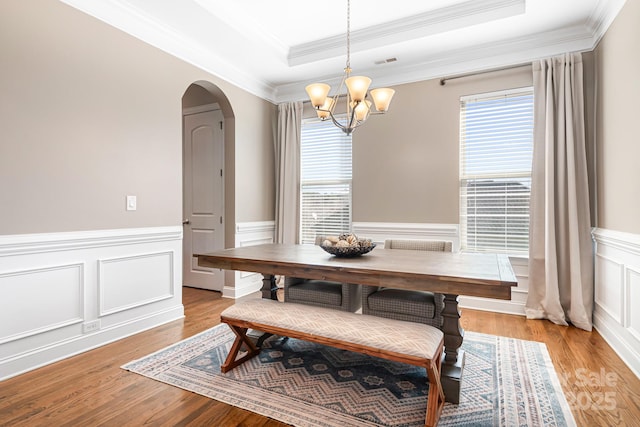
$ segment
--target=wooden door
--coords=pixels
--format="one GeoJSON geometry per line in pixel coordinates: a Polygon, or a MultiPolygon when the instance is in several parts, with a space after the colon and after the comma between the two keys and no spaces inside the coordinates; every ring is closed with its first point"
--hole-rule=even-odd
{"type": "Polygon", "coordinates": [[[222,291],[224,284],[224,271],[219,269],[199,267],[193,254],[205,253],[224,248],[223,185],[224,175],[223,170],[224,160],[223,147],[224,143],[223,130],[223,117],[220,110],[184,115],[183,163],[184,161],[183,192],[184,231],[183,242],[183,285],[210,290],[222,291]]]}

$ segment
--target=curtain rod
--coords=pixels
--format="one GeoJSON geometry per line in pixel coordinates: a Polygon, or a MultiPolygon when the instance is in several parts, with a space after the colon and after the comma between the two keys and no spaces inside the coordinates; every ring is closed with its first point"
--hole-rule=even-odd
{"type": "Polygon", "coordinates": [[[510,66],[488,70],[459,75],[457,76],[441,78],[440,81],[440,85],[443,86],[445,85],[447,81],[452,80],[464,78],[473,76],[478,75],[494,72],[507,70],[526,67],[530,67],[532,63],[527,63],[525,64],[521,64],[510,66]]]}

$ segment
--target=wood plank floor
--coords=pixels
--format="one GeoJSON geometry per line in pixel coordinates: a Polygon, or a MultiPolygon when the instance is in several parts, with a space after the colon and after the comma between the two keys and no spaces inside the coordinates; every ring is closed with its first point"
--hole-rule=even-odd
{"type": "MultiPolygon", "coordinates": [[[[285,424],[122,370],[120,366],[218,324],[220,312],[234,301],[221,298],[219,293],[184,287],[183,296],[186,318],[176,321],[16,377],[0,382],[0,426],[197,426],[281,426],[285,424]]],[[[640,381],[611,349],[597,332],[590,333],[569,327],[561,327],[546,321],[528,321],[522,317],[463,309],[462,323],[465,330],[545,342],[548,348],[579,426],[640,426],[640,381]]]]}

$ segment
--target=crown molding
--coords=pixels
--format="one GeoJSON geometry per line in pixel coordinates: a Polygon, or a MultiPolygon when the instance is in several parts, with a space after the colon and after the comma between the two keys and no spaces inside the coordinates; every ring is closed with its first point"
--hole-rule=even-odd
{"type": "MultiPolygon", "coordinates": [[[[624,5],[626,0],[600,0],[588,19],[580,25],[572,27],[453,50],[426,57],[418,63],[403,66],[399,62],[360,71],[373,78],[375,86],[389,86],[525,63],[542,58],[572,51],[589,51],[594,49],[624,5]]],[[[100,20],[254,95],[273,103],[306,99],[304,87],[309,81],[323,81],[338,86],[341,76],[334,75],[322,77],[310,75],[308,80],[279,85],[260,78],[216,53],[212,46],[208,46],[151,16],[125,0],[60,0],[68,5],[100,20]]],[[[462,3],[378,26],[366,28],[352,33],[352,45],[358,51],[415,37],[421,37],[521,13],[525,5],[525,0],[469,0],[462,3]]],[[[302,64],[307,62],[344,54],[344,35],[292,47],[289,62],[302,64]]]]}
{"type": "MultiPolygon", "coordinates": [[[[549,32],[533,34],[491,43],[485,43],[426,57],[421,62],[403,66],[399,65],[386,66],[382,72],[380,68],[370,68],[359,71],[372,78],[375,87],[384,87],[479,71],[527,63],[543,58],[569,52],[589,51],[595,47],[595,37],[582,25],[549,32]]],[[[276,102],[285,102],[307,99],[304,88],[308,81],[278,86],[276,90],[276,102]]],[[[341,76],[316,80],[338,86],[341,76]]]]}
{"type": "Polygon", "coordinates": [[[262,26],[258,25],[252,20],[245,17],[237,19],[230,15],[227,8],[228,2],[221,2],[218,0],[192,0],[198,5],[210,13],[212,17],[219,17],[230,27],[239,34],[241,34],[253,43],[264,47],[269,50],[274,54],[282,58],[286,58],[289,48],[270,32],[263,30],[262,26]]]}
{"type": "Polygon", "coordinates": [[[161,50],[169,54],[216,76],[234,85],[268,101],[274,102],[275,86],[248,73],[230,62],[196,40],[185,36],[178,31],[132,6],[124,0],[60,0],[64,3],[161,50]]]}
{"type": "Polygon", "coordinates": [[[593,49],[598,44],[615,18],[619,13],[625,4],[627,0],[600,0],[597,6],[588,19],[586,24],[594,38],[594,44],[593,49]]]}
{"type": "MultiPolygon", "coordinates": [[[[397,20],[351,32],[351,42],[352,52],[364,51],[372,48],[424,37],[525,13],[525,0],[471,0],[397,20]]],[[[288,57],[288,66],[295,66],[344,55],[344,35],[338,35],[327,38],[291,47],[288,57]]]]}

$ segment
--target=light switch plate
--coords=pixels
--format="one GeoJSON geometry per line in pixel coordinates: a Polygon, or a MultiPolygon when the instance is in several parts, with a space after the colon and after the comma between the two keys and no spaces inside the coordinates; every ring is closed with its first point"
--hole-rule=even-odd
{"type": "Polygon", "coordinates": [[[127,196],[126,199],[126,210],[129,211],[135,211],[137,208],[137,200],[136,196],[127,196]]]}

